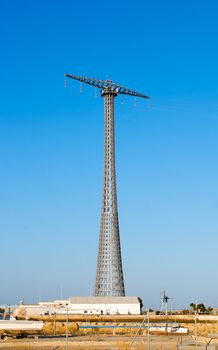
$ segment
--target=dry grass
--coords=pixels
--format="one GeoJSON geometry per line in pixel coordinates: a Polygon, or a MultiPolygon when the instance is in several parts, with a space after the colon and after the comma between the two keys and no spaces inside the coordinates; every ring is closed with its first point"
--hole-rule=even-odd
{"type": "MultiPolygon", "coordinates": [[[[88,341],[84,340],[84,342],[78,342],[68,343],[68,350],[82,349],[87,350],[113,350],[148,350],[146,343],[141,340],[136,341],[131,347],[129,341],[124,341],[120,340],[116,341],[106,341],[108,340],[100,341],[88,341]]],[[[28,343],[9,343],[4,345],[0,343],[0,349],[3,350],[13,349],[20,350],[39,350],[37,349],[44,350],[66,350],[66,345],[64,341],[59,341],[55,342],[47,342],[46,344],[40,343],[28,343]]],[[[169,342],[161,343],[157,342],[150,345],[150,350],[176,350],[177,344],[169,342]]]]}
{"type": "MultiPolygon", "coordinates": [[[[77,335],[122,335],[133,336],[136,332],[136,328],[119,328],[119,325],[122,326],[123,324],[116,324],[117,328],[100,328],[90,329],[92,328],[84,329],[79,329],[78,323],[72,322],[68,322],[68,332],[71,336],[72,334],[77,335]]],[[[48,335],[62,335],[66,333],[66,322],[58,322],[54,321],[52,322],[44,322],[43,330],[43,334],[48,335]]],[[[206,322],[197,322],[197,332],[199,336],[205,336],[210,333],[218,333],[218,322],[214,323],[206,322]]],[[[190,334],[195,334],[195,325],[192,323],[180,323],[180,325],[188,328],[190,334]]],[[[142,329],[139,331],[139,335],[146,335],[146,329],[142,329]]],[[[100,322],[99,325],[103,325],[100,322]]]]}
{"type": "MultiPolygon", "coordinates": [[[[53,321],[55,322],[45,322],[43,326],[43,331],[41,332],[45,335],[62,335],[66,334],[66,322],[57,322],[53,321]]],[[[68,325],[68,331],[69,335],[75,334],[78,330],[78,326],[77,324],[73,322],[69,322],[68,325]]]]}

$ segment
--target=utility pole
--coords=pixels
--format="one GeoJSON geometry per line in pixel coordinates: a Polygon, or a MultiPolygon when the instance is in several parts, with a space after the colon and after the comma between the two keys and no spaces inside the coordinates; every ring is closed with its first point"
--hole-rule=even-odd
{"type": "Polygon", "coordinates": [[[149,330],[150,325],[149,312],[149,308],[147,311],[147,350],[150,350],[150,328],[149,330]]]}
{"type": "Polygon", "coordinates": [[[196,298],[195,309],[195,347],[197,350],[198,346],[198,341],[197,326],[197,320],[198,310],[198,306],[197,302],[198,302],[196,298]]]}
{"type": "Polygon", "coordinates": [[[125,296],[125,292],[122,266],[121,251],[117,203],[116,177],[115,166],[115,153],[114,130],[114,98],[119,94],[123,94],[148,99],[149,97],[140,93],[117,84],[110,80],[100,80],[84,77],[65,74],[65,77],[73,79],[100,89],[101,95],[104,100],[104,165],[103,176],[102,199],[101,214],[100,229],[98,249],[97,268],[95,286],[95,296],[125,296]]]}
{"type": "Polygon", "coordinates": [[[68,344],[69,330],[68,328],[69,326],[68,310],[68,305],[66,311],[67,311],[66,316],[66,337],[65,341],[66,339],[65,346],[65,350],[68,350],[68,344]]]}
{"type": "Polygon", "coordinates": [[[161,301],[162,299],[161,311],[164,311],[166,316],[168,315],[168,302],[170,298],[167,296],[165,291],[164,290],[162,294],[161,292],[161,301]]]}

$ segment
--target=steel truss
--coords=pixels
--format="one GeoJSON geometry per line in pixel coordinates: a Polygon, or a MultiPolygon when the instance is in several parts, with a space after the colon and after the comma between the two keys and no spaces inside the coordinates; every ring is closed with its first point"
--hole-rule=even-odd
{"type": "Polygon", "coordinates": [[[100,230],[98,248],[97,268],[95,286],[95,296],[125,296],[125,292],[123,274],[121,255],[121,250],[119,228],[117,204],[116,178],[115,165],[115,153],[114,130],[114,98],[119,94],[134,96],[145,98],[150,98],[147,96],[124,87],[115,83],[110,80],[100,80],[67,74],[65,76],[101,89],[101,94],[104,99],[104,166],[103,177],[102,198],[101,215],[100,230]]]}

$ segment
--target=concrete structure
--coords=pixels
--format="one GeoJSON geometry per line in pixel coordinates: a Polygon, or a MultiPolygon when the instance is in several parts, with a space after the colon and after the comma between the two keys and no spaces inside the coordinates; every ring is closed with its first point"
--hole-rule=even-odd
{"type": "Polygon", "coordinates": [[[37,304],[24,304],[22,300],[22,302],[20,302],[20,305],[16,307],[15,305],[14,309],[13,314],[16,317],[20,316],[24,317],[28,319],[32,315],[37,315],[54,314],[59,312],[57,311],[63,308],[67,308],[69,304],[69,300],[53,300],[55,301],[40,302],[37,304]]]}
{"type": "Polygon", "coordinates": [[[13,315],[16,317],[20,316],[26,318],[26,319],[31,318],[32,315],[43,315],[66,314],[66,313],[73,314],[78,314],[82,315],[86,314],[101,315],[112,315],[116,314],[127,315],[129,314],[138,315],[141,313],[141,304],[139,298],[135,297],[72,297],[67,300],[61,300],[50,302],[41,302],[38,304],[22,304],[15,308],[13,315]]]}
{"type": "Polygon", "coordinates": [[[59,307],[57,308],[63,307],[67,307],[69,304],[69,300],[65,299],[67,300],[55,300],[51,302],[47,301],[48,302],[39,302],[40,307],[41,306],[50,307],[59,307]]]}
{"type": "Polygon", "coordinates": [[[14,317],[17,318],[24,318],[28,319],[32,317],[30,316],[36,315],[40,315],[51,314],[49,315],[56,313],[56,310],[59,309],[59,308],[52,305],[49,306],[47,302],[46,305],[34,304],[23,304],[16,307],[14,307],[13,314],[14,317]]]}
{"type": "Polygon", "coordinates": [[[105,315],[110,314],[108,315],[119,314],[126,315],[130,314],[139,315],[141,312],[141,306],[139,298],[135,297],[70,297],[69,312],[80,314],[101,314],[105,315]]]}
{"type": "Polygon", "coordinates": [[[97,88],[101,89],[101,95],[104,99],[104,163],[103,182],[102,195],[101,218],[99,240],[98,249],[97,268],[95,286],[95,296],[124,296],[125,294],[121,255],[119,228],[118,218],[115,165],[114,125],[114,98],[119,94],[149,98],[149,97],[119,85],[109,80],[100,80],[83,77],[74,76],[66,73],[65,76],[93,86],[97,88]]]}

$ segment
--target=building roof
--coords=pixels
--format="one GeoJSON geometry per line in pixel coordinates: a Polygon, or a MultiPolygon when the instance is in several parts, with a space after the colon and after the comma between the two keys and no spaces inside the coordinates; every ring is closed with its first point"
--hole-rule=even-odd
{"type": "Polygon", "coordinates": [[[71,304],[139,304],[139,300],[138,297],[119,297],[99,296],[93,296],[89,297],[85,296],[81,296],[83,297],[70,297],[70,299],[69,299],[71,304]]]}

